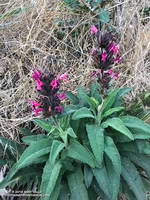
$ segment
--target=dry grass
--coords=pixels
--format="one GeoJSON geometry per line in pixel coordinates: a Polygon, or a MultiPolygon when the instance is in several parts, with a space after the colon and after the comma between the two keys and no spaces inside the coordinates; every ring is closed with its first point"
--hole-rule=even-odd
{"type": "MultiPolygon", "coordinates": [[[[87,12],[83,15],[76,14],[64,7],[61,0],[0,0],[0,13],[10,13],[11,14],[0,19],[0,134],[17,140],[19,136],[18,125],[23,123],[32,119],[31,112],[28,105],[27,100],[36,98],[34,90],[34,85],[31,79],[31,70],[35,67],[43,69],[48,69],[52,71],[63,72],[67,71],[70,75],[69,87],[74,90],[79,85],[86,85],[89,80],[89,73],[93,70],[92,61],[89,55],[89,49],[95,45],[89,33],[86,24],[93,24],[94,20],[94,16],[87,12]],[[57,34],[60,30],[66,33],[63,39],[58,39],[57,34]],[[22,8],[22,11],[17,14],[13,14],[9,12],[17,8],[22,8]],[[72,35],[77,29],[81,34],[73,39],[72,35]],[[60,20],[66,22],[61,27],[57,24],[60,20]],[[67,21],[71,19],[75,20],[72,24],[67,21]]],[[[150,48],[150,24],[149,17],[144,18],[140,13],[140,10],[144,9],[150,0],[134,0],[130,1],[115,0],[115,6],[108,8],[118,12],[114,21],[117,29],[121,34],[121,40],[120,44],[122,49],[123,59],[123,63],[116,67],[122,72],[120,78],[115,82],[115,86],[125,86],[133,88],[132,95],[128,96],[129,100],[133,99],[141,92],[150,88],[150,61],[148,57],[150,48]],[[145,25],[142,24],[145,19],[147,21],[145,25]]]]}

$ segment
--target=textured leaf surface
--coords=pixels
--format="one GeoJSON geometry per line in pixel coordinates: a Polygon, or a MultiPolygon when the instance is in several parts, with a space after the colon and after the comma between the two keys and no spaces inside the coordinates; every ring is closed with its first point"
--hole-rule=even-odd
{"type": "Polygon", "coordinates": [[[48,138],[49,137],[43,134],[38,134],[40,135],[35,135],[27,136],[23,137],[22,140],[23,142],[29,145],[33,143],[38,141],[39,140],[48,138]]]}
{"type": "Polygon", "coordinates": [[[106,168],[105,167],[104,165],[102,168],[99,168],[93,169],[93,173],[98,184],[101,189],[107,197],[109,200],[111,200],[111,195],[108,185],[109,187],[110,181],[109,183],[109,179],[106,168]]]}
{"type": "Polygon", "coordinates": [[[75,159],[87,164],[92,167],[94,168],[95,166],[95,162],[93,156],[94,158],[93,154],[82,145],[80,143],[76,141],[72,141],[68,147],[67,150],[67,156],[75,159]]]}
{"type": "Polygon", "coordinates": [[[50,121],[48,121],[44,119],[40,119],[36,118],[35,120],[34,118],[34,123],[35,121],[38,125],[40,127],[45,130],[49,132],[51,131],[52,127],[50,124],[50,121]]]}
{"type": "Polygon", "coordinates": [[[96,159],[100,166],[102,164],[103,160],[104,144],[104,131],[101,127],[94,125],[88,125],[87,123],[86,128],[88,135],[88,137],[90,144],[91,147],[94,155],[96,159]]]}
{"type": "Polygon", "coordinates": [[[111,161],[109,159],[105,159],[107,172],[109,179],[109,184],[108,186],[110,190],[111,196],[111,200],[116,200],[118,196],[120,184],[120,173],[119,173],[115,171],[113,166],[112,165],[111,161]]]}
{"type": "Polygon", "coordinates": [[[130,116],[124,116],[122,117],[121,118],[121,119],[125,125],[126,126],[129,128],[130,128],[130,130],[135,134],[133,134],[135,139],[149,139],[150,137],[150,125],[141,120],[136,117],[130,116]]]}
{"type": "Polygon", "coordinates": [[[93,114],[92,113],[88,108],[84,107],[81,108],[74,113],[72,117],[73,120],[77,120],[83,118],[94,118],[93,114]]]}
{"type": "Polygon", "coordinates": [[[114,107],[116,108],[112,108],[107,111],[103,114],[102,118],[105,118],[113,114],[114,113],[122,111],[124,108],[125,107],[114,107]]]}
{"type": "Polygon", "coordinates": [[[118,131],[126,136],[131,140],[135,140],[134,139],[133,135],[130,131],[124,124],[122,120],[118,118],[112,118],[107,120],[101,125],[105,128],[107,128],[109,126],[118,131]]]}
{"type": "Polygon", "coordinates": [[[65,146],[62,142],[55,140],[54,139],[51,147],[50,156],[50,160],[51,164],[54,164],[57,158],[57,157],[62,150],[65,146]]]}
{"type": "Polygon", "coordinates": [[[70,200],[88,200],[89,198],[88,199],[88,194],[85,186],[83,182],[83,177],[82,170],[80,168],[76,168],[78,169],[73,173],[68,176],[68,184],[71,192],[71,196],[70,200]]]}
{"type": "Polygon", "coordinates": [[[93,178],[93,173],[91,168],[85,165],[84,168],[84,179],[86,187],[89,188],[92,182],[93,178]]]}
{"type": "Polygon", "coordinates": [[[41,156],[46,154],[50,152],[51,145],[51,141],[48,139],[43,139],[41,140],[36,142],[31,145],[24,151],[19,160],[17,163],[17,168],[19,169],[24,167],[30,164],[34,161],[41,156]]]}
{"type": "Polygon", "coordinates": [[[123,158],[122,161],[122,176],[123,178],[129,186],[131,190],[132,190],[135,195],[137,199],[138,200],[144,199],[143,200],[147,197],[146,196],[144,186],[140,176],[135,166],[131,163],[129,159],[125,158],[123,158]]]}
{"type": "Polygon", "coordinates": [[[40,192],[44,195],[45,193],[45,197],[42,197],[41,200],[49,200],[51,196],[54,191],[55,186],[57,181],[59,177],[60,171],[62,166],[60,162],[59,161],[53,165],[51,163],[50,159],[49,159],[46,164],[43,171],[42,178],[42,182],[40,188],[40,192]]]}

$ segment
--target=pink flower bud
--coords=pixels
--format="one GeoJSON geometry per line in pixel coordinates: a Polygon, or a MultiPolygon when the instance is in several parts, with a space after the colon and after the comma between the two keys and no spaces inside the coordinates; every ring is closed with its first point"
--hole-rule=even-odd
{"type": "Polygon", "coordinates": [[[58,80],[52,80],[50,84],[51,87],[52,85],[52,89],[56,89],[57,88],[59,84],[58,80]]]}
{"type": "Polygon", "coordinates": [[[30,101],[28,102],[30,102],[32,106],[40,106],[42,104],[36,101],[32,100],[30,101]]]}
{"type": "Polygon", "coordinates": [[[66,80],[68,78],[68,74],[66,73],[59,75],[57,77],[58,80],[66,80]]]}
{"type": "Polygon", "coordinates": [[[45,84],[39,79],[37,79],[36,82],[36,86],[37,90],[42,90],[42,86],[45,84]]]}
{"type": "Polygon", "coordinates": [[[57,95],[60,100],[62,100],[66,98],[66,93],[62,92],[57,95]]]}
{"type": "Polygon", "coordinates": [[[119,52],[119,45],[116,43],[113,42],[109,44],[108,50],[111,51],[116,54],[119,52]]]}
{"type": "Polygon", "coordinates": [[[56,106],[55,109],[57,112],[62,112],[63,111],[63,107],[59,105],[60,106],[56,106]]]}
{"type": "Polygon", "coordinates": [[[41,71],[37,70],[35,70],[34,72],[33,70],[32,77],[32,78],[36,80],[40,78],[41,76],[41,71]]]}
{"type": "Polygon", "coordinates": [[[38,108],[33,110],[35,116],[38,116],[40,114],[38,113],[44,110],[43,108],[38,108]]]}
{"type": "Polygon", "coordinates": [[[98,31],[97,27],[94,25],[93,24],[90,28],[91,35],[92,34],[96,34],[98,31]]]}
{"type": "Polygon", "coordinates": [[[105,52],[104,51],[101,55],[101,59],[104,63],[105,62],[107,57],[107,53],[105,52]]]}

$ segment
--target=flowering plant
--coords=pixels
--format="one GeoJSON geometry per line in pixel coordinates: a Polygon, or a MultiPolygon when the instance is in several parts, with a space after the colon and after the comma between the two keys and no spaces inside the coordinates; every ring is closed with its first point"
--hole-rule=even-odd
{"type": "MultiPolygon", "coordinates": [[[[122,95],[126,93],[130,89],[115,89],[110,92],[106,98],[100,95],[100,85],[95,82],[88,91],[83,88],[79,88],[76,96],[70,91],[65,93],[72,103],[65,106],[63,111],[57,119],[52,115],[47,119],[34,118],[34,122],[38,124],[47,134],[27,135],[21,139],[26,144],[26,148],[21,155],[16,163],[12,167],[2,182],[0,182],[0,188],[3,188],[13,183],[24,180],[28,184],[29,181],[34,180],[37,176],[39,190],[42,196],[40,200],[78,200],[80,195],[80,200],[96,200],[99,195],[105,200],[117,200],[121,194],[125,194],[131,200],[135,198],[138,200],[145,199],[145,185],[149,184],[150,173],[149,168],[150,160],[149,156],[150,152],[150,145],[147,139],[150,139],[150,125],[133,116],[126,115],[125,107],[122,103],[122,95]],[[26,171],[30,171],[30,176],[26,177],[26,171]]],[[[41,85],[40,91],[45,86],[41,85]]],[[[44,82],[43,79],[39,79],[44,82]]]]}
{"type": "Polygon", "coordinates": [[[92,34],[96,36],[97,40],[97,44],[98,44],[97,48],[92,49],[91,52],[92,57],[94,61],[95,65],[98,70],[97,70],[92,74],[96,76],[103,87],[104,88],[108,89],[110,85],[109,85],[112,78],[118,78],[119,74],[118,72],[114,72],[112,68],[112,65],[117,64],[121,61],[121,58],[119,54],[119,46],[115,41],[115,36],[110,32],[106,32],[108,31],[103,32],[97,29],[98,28],[94,25],[90,27],[91,34],[92,34]]]}

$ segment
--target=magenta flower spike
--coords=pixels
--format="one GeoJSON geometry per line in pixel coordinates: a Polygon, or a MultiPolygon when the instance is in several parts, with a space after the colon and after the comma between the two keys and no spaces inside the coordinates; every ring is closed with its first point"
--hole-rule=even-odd
{"type": "Polygon", "coordinates": [[[93,24],[90,28],[91,35],[92,34],[96,34],[98,31],[97,27],[94,25],[93,24]]]}
{"type": "Polygon", "coordinates": [[[119,45],[114,42],[113,42],[111,43],[110,44],[108,48],[110,52],[111,51],[116,54],[119,52],[119,45]]]}

